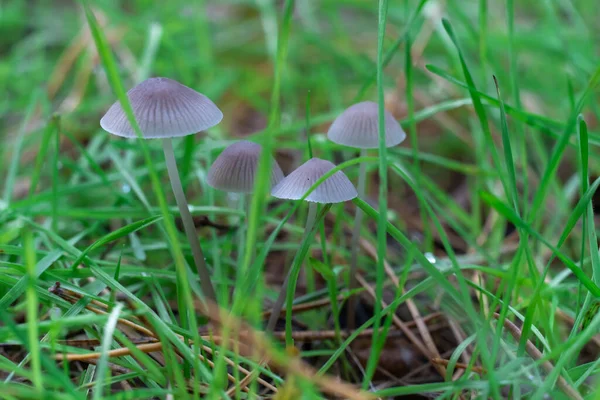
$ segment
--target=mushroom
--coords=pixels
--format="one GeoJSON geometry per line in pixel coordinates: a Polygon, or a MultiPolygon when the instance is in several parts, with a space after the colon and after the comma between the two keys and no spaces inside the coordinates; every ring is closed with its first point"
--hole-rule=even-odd
{"type": "MultiPolygon", "coordinates": [[[[360,153],[361,157],[367,156],[368,149],[374,149],[379,147],[379,108],[377,102],[365,101],[350,106],[336,118],[329,128],[327,135],[329,139],[335,143],[355,148],[361,149],[360,153]]],[[[355,288],[357,283],[355,277],[357,266],[358,251],[359,247],[358,243],[362,221],[362,210],[357,207],[351,242],[350,282],[349,287],[350,291],[355,288]]],[[[385,139],[386,147],[393,147],[405,140],[406,134],[400,125],[395,119],[391,113],[386,110],[384,114],[385,122],[385,139]]],[[[366,165],[361,162],[359,171],[358,186],[358,198],[364,198],[366,190],[366,165]]],[[[355,297],[350,297],[348,307],[348,327],[353,329],[355,297]]]]}
{"type": "MultiPolygon", "coordinates": [[[[379,132],[378,103],[370,101],[365,101],[353,105],[349,107],[338,116],[331,125],[327,134],[328,138],[335,143],[364,150],[379,148],[379,132]]],[[[386,110],[384,115],[385,119],[386,147],[393,147],[405,140],[406,136],[405,132],[390,112],[386,110]]]]}
{"type": "MultiPolygon", "coordinates": [[[[306,162],[291,173],[272,189],[271,193],[275,198],[294,200],[302,199],[306,193],[318,180],[336,166],[329,161],[314,157],[306,162]]],[[[305,237],[310,234],[314,226],[317,208],[317,204],[330,204],[348,201],[357,197],[357,191],[346,175],[341,171],[337,171],[318,186],[303,199],[309,203],[309,207],[305,230],[305,237]]],[[[267,324],[266,331],[272,331],[275,325],[285,300],[288,281],[295,268],[290,268],[282,286],[282,290],[277,298],[267,324]]],[[[300,261],[297,265],[301,265],[300,261]]]]}
{"type": "MultiPolygon", "coordinates": [[[[211,187],[226,192],[248,194],[252,192],[254,188],[255,177],[262,148],[260,145],[249,141],[242,140],[229,145],[216,159],[208,171],[207,182],[211,187]]],[[[283,172],[277,163],[273,158],[270,181],[272,187],[280,182],[284,177],[283,172]]]]}
{"type": "MultiPolygon", "coordinates": [[[[244,203],[249,204],[246,198],[254,189],[254,184],[262,149],[261,145],[248,141],[243,140],[234,143],[225,148],[215,160],[208,171],[207,180],[208,185],[216,189],[230,193],[237,193],[242,195],[239,198],[239,206],[242,210],[244,203]]],[[[272,168],[271,172],[270,181],[272,187],[281,181],[284,177],[282,170],[273,158],[271,164],[272,168]]],[[[239,243],[244,243],[243,236],[244,229],[240,229],[239,243]]],[[[240,258],[242,253],[240,250],[239,254],[240,258]]]]}
{"type": "MultiPolygon", "coordinates": [[[[127,95],[144,139],[161,139],[168,173],[171,185],[181,216],[187,238],[190,244],[196,268],[201,281],[201,286],[205,296],[216,302],[216,295],[210,279],[210,274],[199,242],[198,237],[181,184],[172,145],[172,138],[185,136],[205,130],[218,124],[223,119],[223,114],[215,104],[207,97],[169,78],[158,77],[147,79],[128,91],[127,95]]],[[[119,102],[115,102],[100,121],[101,127],[109,133],[126,138],[138,138],[119,102]]]]}

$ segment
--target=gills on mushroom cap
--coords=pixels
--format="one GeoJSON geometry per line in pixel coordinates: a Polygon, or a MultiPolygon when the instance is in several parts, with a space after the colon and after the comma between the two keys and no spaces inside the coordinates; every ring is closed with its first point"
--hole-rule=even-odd
{"type": "MultiPolygon", "coordinates": [[[[198,92],[169,78],[158,77],[147,79],[128,91],[127,94],[136,119],[144,137],[148,139],[178,137],[190,135],[207,129],[218,124],[223,119],[223,114],[219,109],[209,98],[198,92]]],[[[102,128],[112,134],[123,137],[130,138],[137,137],[119,101],[117,101],[109,109],[100,122],[102,128]]]]}
{"type": "MultiPolygon", "coordinates": [[[[299,200],[315,182],[329,171],[336,165],[324,159],[312,158],[299,167],[275,186],[271,192],[272,196],[283,199],[299,200]]],[[[342,171],[338,171],[328,178],[318,186],[304,200],[317,203],[337,203],[351,200],[357,196],[356,189],[347,177],[342,171]]]]}
{"type": "MultiPolygon", "coordinates": [[[[228,146],[217,158],[212,165],[208,173],[207,182],[210,186],[216,189],[228,192],[249,193],[253,191],[256,174],[262,148],[259,144],[247,141],[239,141],[228,146]]],[[[271,178],[270,179],[271,187],[277,184],[284,178],[284,174],[276,161],[272,158],[271,178]]]]}
{"type": "MultiPolygon", "coordinates": [[[[338,144],[361,149],[378,148],[379,144],[379,127],[378,104],[370,101],[366,101],[352,105],[336,118],[330,127],[327,135],[330,140],[338,144]]],[[[385,125],[386,147],[392,147],[402,142],[407,137],[402,128],[392,115],[386,110],[384,111],[385,125]]]]}

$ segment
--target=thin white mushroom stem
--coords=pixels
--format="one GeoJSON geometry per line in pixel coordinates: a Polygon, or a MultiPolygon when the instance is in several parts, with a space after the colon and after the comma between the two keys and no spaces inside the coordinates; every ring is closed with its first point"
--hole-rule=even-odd
{"type": "Polygon", "coordinates": [[[317,213],[317,203],[311,202],[309,204],[307,219],[305,227],[304,236],[305,237],[311,232],[314,226],[315,221],[317,213]]]}
{"type": "MultiPolygon", "coordinates": [[[[268,333],[273,331],[286,299],[288,282],[294,271],[295,259],[299,255],[297,254],[292,263],[282,284],[282,288],[273,306],[265,331],[268,333]]],[[[317,203],[310,202],[308,212],[302,244],[305,242],[308,236],[313,229],[317,213],[317,203]]]]}
{"type": "MultiPolygon", "coordinates": [[[[358,261],[359,242],[360,236],[360,230],[362,225],[363,213],[361,209],[357,206],[351,241],[351,255],[349,275],[349,289],[350,291],[356,288],[358,284],[356,277],[358,261]]],[[[366,189],[366,163],[362,162],[360,164],[357,190],[359,198],[364,200],[366,189]]],[[[350,296],[348,300],[347,309],[347,329],[353,329],[355,324],[355,311],[357,299],[356,296],[350,296]]],[[[361,149],[360,156],[365,158],[367,155],[367,149],[361,149]]]]}
{"type": "Polygon", "coordinates": [[[173,149],[171,138],[164,138],[162,142],[168,173],[172,189],[182,220],[185,232],[191,248],[193,257],[200,281],[201,287],[204,294],[208,299],[216,302],[216,295],[211,280],[210,275],[199,241],[195,227],[181,183],[173,149]]]}

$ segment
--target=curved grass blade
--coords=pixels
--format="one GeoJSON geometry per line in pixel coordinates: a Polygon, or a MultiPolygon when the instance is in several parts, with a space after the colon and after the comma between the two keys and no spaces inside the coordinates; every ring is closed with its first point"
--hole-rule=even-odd
{"type": "Polygon", "coordinates": [[[121,238],[127,236],[132,233],[151,225],[164,218],[161,216],[155,216],[127,225],[112,232],[99,239],[85,249],[76,259],[72,264],[71,269],[76,268],[86,257],[88,253],[104,245],[121,238]]]}
{"type": "Polygon", "coordinates": [[[379,133],[378,151],[379,155],[378,176],[379,180],[378,185],[378,208],[379,214],[377,218],[377,254],[374,314],[375,314],[374,335],[372,342],[371,351],[363,379],[362,386],[363,390],[367,389],[374,374],[385,340],[385,335],[380,335],[381,314],[382,308],[381,303],[383,296],[383,287],[385,276],[384,262],[387,251],[387,235],[388,183],[388,161],[385,126],[385,106],[383,74],[384,63],[383,54],[383,47],[387,20],[388,0],[379,0],[378,15],[377,74],[378,123],[379,133]]]}
{"type": "Polygon", "coordinates": [[[103,392],[104,382],[106,378],[106,374],[108,367],[108,353],[110,350],[113,337],[119,316],[123,307],[122,303],[118,303],[112,310],[104,327],[102,339],[101,356],[98,362],[96,372],[96,382],[94,390],[93,399],[98,400],[103,398],[103,392]]]}
{"type": "Polygon", "coordinates": [[[600,289],[582,270],[578,268],[574,262],[562,254],[556,247],[551,244],[540,234],[532,228],[529,224],[524,221],[509,207],[491,193],[483,191],[480,194],[483,200],[516,226],[526,231],[527,233],[546,245],[573,273],[579,280],[596,298],[600,298],[600,289]]]}
{"type": "MultiPolygon", "coordinates": [[[[27,286],[28,278],[24,275],[0,300],[0,309],[6,309],[23,294],[27,286]]],[[[62,251],[58,250],[53,250],[36,263],[34,276],[37,278],[43,273],[55,262],[62,256],[62,251]]]]}

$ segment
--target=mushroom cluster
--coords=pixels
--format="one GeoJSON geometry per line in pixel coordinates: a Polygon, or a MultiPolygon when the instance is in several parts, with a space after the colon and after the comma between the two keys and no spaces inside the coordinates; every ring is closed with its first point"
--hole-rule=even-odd
{"type": "MultiPolygon", "coordinates": [[[[127,92],[128,98],[144,139],[161,139],[169,178],[175,199],[180,212],[185,232],[190,245],[203,293],[208,298],[216,302],[216,296],[211,280],[211,274],[207,266],[181,183],[173,150],[172,139],[197,133],[217,125],[223,118],[222,112],[208,97],[171,79],[158,77],[145,80],[127,92]]],[[[305,200],[309,205],[304,237],[313,231],[317,210],[317,204],[329,204],[345,202],[365,195],[366,171],[364,163],[360,165],[358,191],[342,171],[338,171],[323,180],[324,175],[336,167],[332,162],[315,157],[308,160],[286,177],[277,163],[273,158],[270,177],[271,195],[276,198],[287,200],[305,200]],[[320,184],[307,193],[321,179],[320,184]]],[[[262,148],[259,144],[243,140],[227,146],[216,159],[208,171],[207,182],[209,186],[222,191],[250,196],[253,190],[262,148]]],[[[362,102],[349,107],[333,122],[328,132],[328,138],[338,144],[361,149],[361,155],[366,155],[368,149],[378,148],[379,141],[378,104],[371,102],[362,102]]],[[[100,121],[101,127],[109,133],[126,138],[137,137],[120,103],[115,102],[100,121]]],[[[405,139],[406,135],[395,119],[386,111],[385,118],[385,142],[388,147],[397,145],[405,139]]],[[[357,207],[351,250],[352,254],[350,272],[352,289],[354,284],[353,277],[356,272],[358,241],[362,214],[357,207]]],[[[280,313],[286,294],[287,282],[292,272],[290,268],[267,325],[267,330],[272,330],[280,313]]]]}

